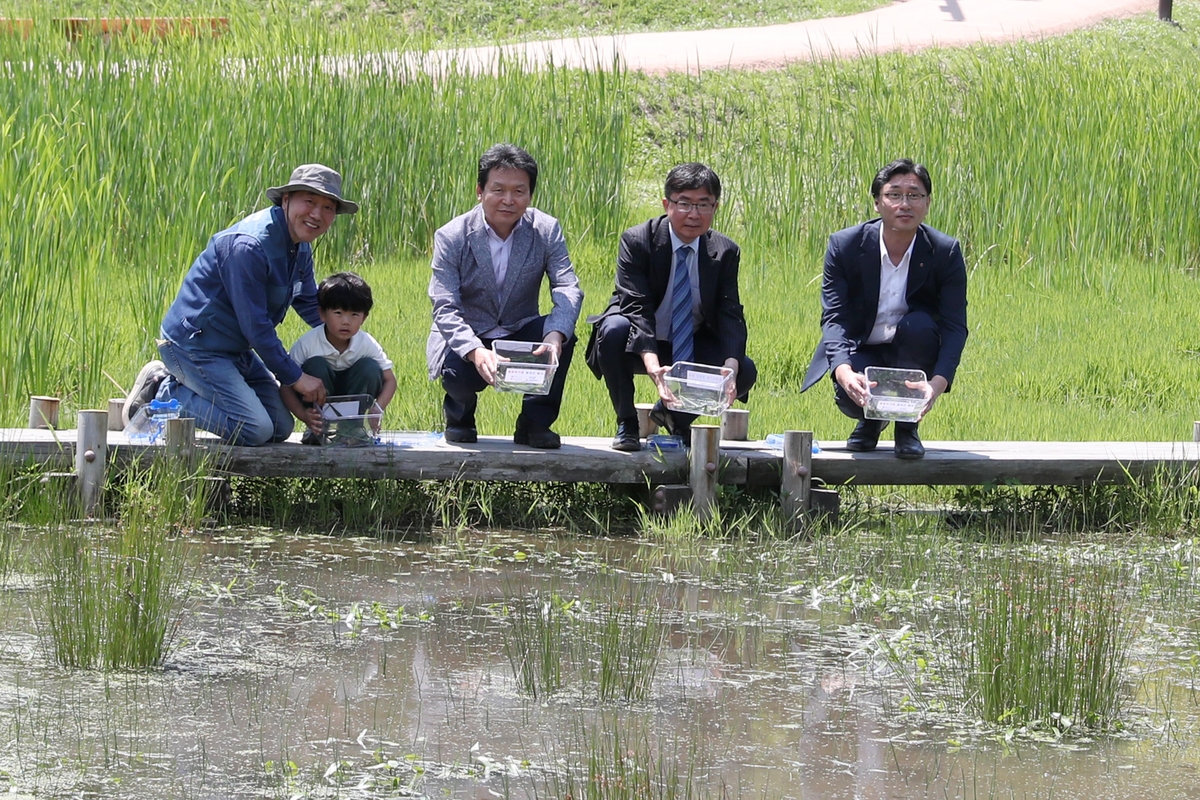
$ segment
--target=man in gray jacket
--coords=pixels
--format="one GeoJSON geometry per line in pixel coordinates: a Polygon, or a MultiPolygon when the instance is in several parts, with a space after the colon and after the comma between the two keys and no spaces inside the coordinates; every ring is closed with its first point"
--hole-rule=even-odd
{"type": "Polygon", "coordinates": [[[576,342],[575,325],[584,299],[558,221],[530,206],[537,179],[537,163],[527,152],[510,144],[497,144],[487,150],[479,160],[477,187],[478,206],[441,227],[435,234],[429,294],[434,316],[426,348],[430,380],[441,379],[445,393],[443,404],[447,442],[472,443],[478,439],[475,417],[478,393],[496,381],[497,362],[491,347],[494,340],[541,342],[559,351],[559,365],[548,395],[525,395],[513,436],[515,443],[546,449],[559,448],[561,439],[551,428],[559,413],[564,385],[576,342]],[[549,281],[553,307],[549,315],[539,314],[538,301],[543,277],[549,281]]]}

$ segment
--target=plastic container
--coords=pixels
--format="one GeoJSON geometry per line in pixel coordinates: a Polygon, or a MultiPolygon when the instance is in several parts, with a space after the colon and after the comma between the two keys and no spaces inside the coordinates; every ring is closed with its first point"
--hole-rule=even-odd
{"type": "Polygon", "coordinates": [[[179,418],[181,410],[178,400],[161,401],[154,399],[140,407],[123,431],[131,441],[149,444],[162,444],[165,440],[165,428],[168,420],[179,418]]]}
{"type": "Polygon", "coordinates": [[[435,448],[443,444],[444,436],[441,432],[425,431],[384,431],[379,435],[378,442],[383,445],[400,448],[417,450],[435,448]]]}
{"type": "MultiPolygon", "coordinates": [[[[770,434],[765,438],[765,443],[768,448],[782,452],[784,448],[784,434],[770,434]]],[[[818,454],[822,451],[818,443],[814,438],[811,450],[813,454],[818,454]]]]}
{"type": "Polygon", "coordinates": [[[931,394],[925,373],[921,370],[896,369],[881,367],[867,367],[864,372],[869,386],[867,401],[864,407],[864,416],[869,419],[902,422],[918,422],[931,394]]]}
{"type": "Polygon", "coordinates": [[[540,342],[505,341],[493,341],[492,348],[498,360],[496,380],[494,386],[499,391],[536,395],[548,395],[558,366],[558,347],[540,342]]]}
{"type": "Polygon", "coordinates": [[[378,443],[374,432],[380,425],[383,413],[373,396],[364,395],[328,396],[326,402],[320,409],[324,423],[320,443],[324,446],[363,446],[378,443]]]}
{"type": "Polygon", "coordinates": [[[686,362],[676,362],[663,377],[675,400],[665,404],[668,409],[697,415],[718,417],[729,407],[733,390],[734,378],[733,371],[723,366],[715,366],[686,362]]]}

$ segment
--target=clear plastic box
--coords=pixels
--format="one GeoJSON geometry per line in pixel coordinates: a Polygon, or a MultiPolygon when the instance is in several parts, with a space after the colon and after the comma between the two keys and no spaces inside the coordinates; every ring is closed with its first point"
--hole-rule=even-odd
{"type": "Polygon", "coordinates": [[[376,443],[375,431],[381,424],[383,413],[372,395],[362,395],[328,396],[326,403],[320,407],[321,415],[324,422],[321,439],[322,446],[362,446],[376,443]]]}
{"type": "Polygon", "coordinates": [[[536,395],[548,395],[558,366],[558,347],[540,342],[506,341],[493,341],[492,348],[498,360],[495,388],[499,391],[536,395]]]}
{"type": "Polygon", "coordinates": [[[178,400],[161,401],[154,399],[140,407],[124,430],[130,441],[151,444],[165,444],[165,429],[167,420],[179,418],[181,410],[178,400]]]}
{"type": "Polygon", "coordinates": [[[676,362],[665,375],[664,379],[675,400],[664,405],[671,410],[704,416],[719,416],[729,407],[734,383],[734,371],[722,366],[714,366],[689,362],[676,362]]]}
{"type": "Polygon", "coordinates": [[[931,394],[926,375],[922,370],[897,369],[881,367],[866,367],[865,374],[869,386],[867,400],[864,410],[864,416],[869,419],[899,422],[918,422],[931,394]],[[910,388],[909,383],[918,384],[910,388]]]}

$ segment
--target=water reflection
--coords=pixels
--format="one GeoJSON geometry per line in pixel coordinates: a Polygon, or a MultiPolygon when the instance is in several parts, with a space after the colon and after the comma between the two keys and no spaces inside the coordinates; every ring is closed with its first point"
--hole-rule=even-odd
{"type": "Polygon", "coordinates": [[[163,671],[132,676],[57,669],[40,645],[25,592],[0,592],[6,622],[0,647],[0,783],[18,795],[150,798],[454,796],[468,798],[555,796],[554,772],[585,757],[595,743],[617,735],[635,755],[642,743],[693,768],[713,797],[823,798],[990,798],[1200,797],[1191,693],[1178,692],[1171,736],[1151,737],[1152,722],[1136,738],[1032,745],[975,736],[895,711],[896,697],[868,653],[874,623],[756,582],[750,574],[709,565],[701,576],[681,562],[646,564],[636,543],[491,536],[445,546],[245,533],[195,542],[200,565],[180,645],[163,671]],[[514,599],[559,595],[604,604],[629,595],[630,585],[648,586],[665,628],[652,690],[644,702],[597,704],[591,666],[569,660],[563,690],[535,700],[521,693],[504,650],[505,609],[514,599]]]}

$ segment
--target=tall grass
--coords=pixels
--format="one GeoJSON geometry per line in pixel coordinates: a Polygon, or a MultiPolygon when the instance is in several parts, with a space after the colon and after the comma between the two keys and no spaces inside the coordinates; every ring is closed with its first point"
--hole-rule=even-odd
{"type": "Polygon", "coordinates": [[[1124,671],[1136,629],[1127,595],[1126,572],[1121,565],[1098,560],[1082,568],[1066,564],[1059,558],[1003,558],[993,563],[982,578],[966,609],[964,634],[967,640],[963,685],[966,702],[983,721],[1015,725],[1038,723],[1067,730],[1077,724],[1094,729],[1106,729],[1118,724],[1124,698],[1124,671]]]}
{"type": "MultiPolygon", "coordinates": [[[[930,165],[935,183],[930,223],[963,239],[969,269],[971,337],[955,388],[924,422],[926,438],[1157,439],[1186,437],[1194,414],[1191,388],[1200,382],[1200,345],[1185,309],[1199,303],[1200,229],[1185,176],[1197,173],[1199,100],[1187,81],[1197,68],[1196,6],[1181,4],[1182,30],[1138,20],[1031,44],[827,61],[764,74],[723,72],[661,78],[555,69],[532,75],[510,62],[488,77],[452,68],[431,78],[417,53],[406,59],[332,60],[386,49],[368,31],[356,39],[310,26],[264,26],[240,17],[236,34],[213,42],[77,42],[69,47],[56,36],[0,40],[0,59],[10,74],[0,88],[0,271],[11,322],[0,343],[0,417],[17,424],[29,393],[63,394],[70,409],[99,404],[137,372],[186,267],[212,233],[262,204],[262,188],[283,179],[296,163],[321,159],[346,173],[348,194],[363,201],[363,213],[340,221],[318,246],[318,272],[355,267],[372,282],[378,304],[367,326],[394,358],[400,387],[386,424],[399,428],[437,428],[439,389],[424,378],[422,345],[429,325],[427,251],[432,230],[473,204],[473,163],[486,144],[507,139],[529,148],[543,166],[536,204],[562,218],[586,293],[584,314],[600,311],[611,290],[617,231],[655,212],[663,174],[678,160],[698,158],[714,164],[726,186],[716,224],[743,245],[741,284],[760,381],[752,400],[754,436],[802,426],[823,439],[841,439],[851,427],[832,406],[827,385],[798,396],[799,383],[818,337],[820,261],[828,233],[871,216],[868,182],[881,163],[908,154],[930,165]]],[[[596,435],[614,424],[606,392],[580,365],[569,377],[560,432],[596,435]]],[[[506,433],[517,410],[514,399],[486,393],[479,414],[483,433],[506,433]]],[[[293,320],[281,332],[289,340],[301,331],[293,320]]]]}
{"type": "Polygon", "coordinates": [[[60,520],[43,531],[36,560],[44,579],[37,603],[49,646],[60,665],[73,668],[140,669],[160,665],[168,655],[179,626],[190,563],[185,544],[178,535],[179,528],[192,525],[204,511],[206,483],[161,458],[142,472],[124,476],[117,505],[123,513],[115,528],[60,520]]]}

